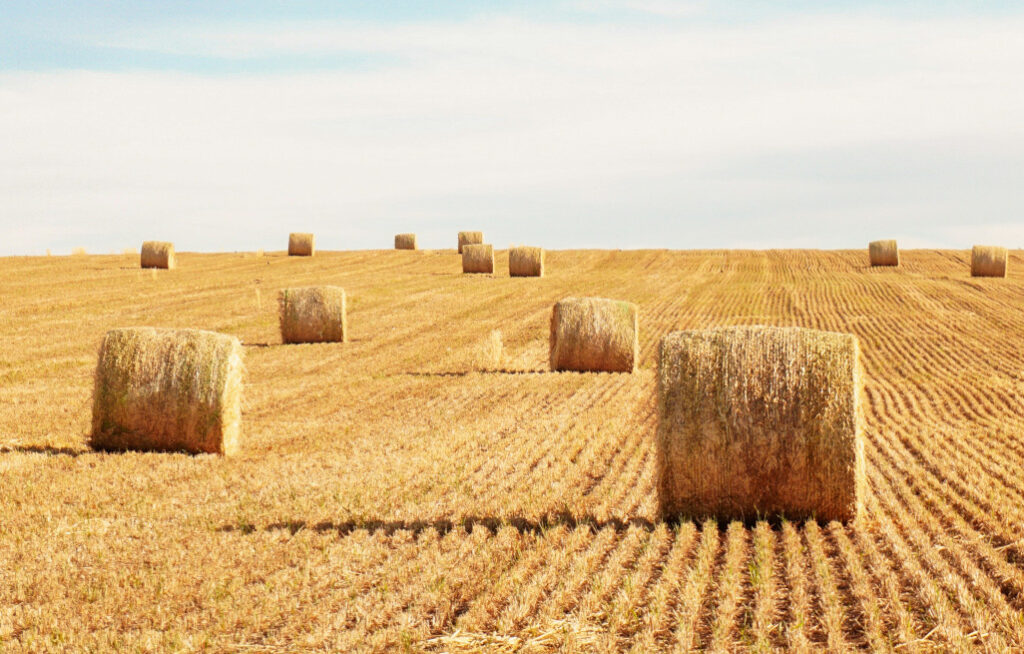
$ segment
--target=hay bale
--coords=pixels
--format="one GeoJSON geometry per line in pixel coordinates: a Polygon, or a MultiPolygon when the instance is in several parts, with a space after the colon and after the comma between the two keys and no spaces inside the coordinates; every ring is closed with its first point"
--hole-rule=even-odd
{"type": "Polygon", "coordinates": [[[899,252],[896,240],[880,240],[869,243],[869,257],[871,266],[899,266],[899,252]]]}
{"type": "Polygon", "coordinates": [[[462,255],[465,245],[474,244],[483,244],[483,233],[480,231],[462,231],[458,233],[458,253],[462,255]]]}
{"type": "Polygon", "coordinates": [[[543,277],[545,253],[543,248],[538,247],[520,246],[509,249],[509,276],[534,277],[543,277]]]}
{"type": "Polygon", "coordinates": [[[151,241],[146,241],[142,243],[141,256],[141,268],[149,268],[172,269],[176,267],[175,253],[173,244],[169,242],[151,241]]]}
{"type": "Polygon", "coordinates": [[[1006,277],[1008,257],[1007,248],[995,246],[981,246],[975,245],[972,250],[971,275],[977,277],[1006,277]]]}
{"type": "Polygon", "coordinates": [[[312,256],[315,254],[314,235],[310,233],[292,233],[289,235],[288,256],[312,256]]]}
{"type": "Polygon", "coordinates": [[[395,249],[402,250],[418,250],[416,234],[412,233],[405,233],[403,234],[397,234],[394,240],[395,246],[394,244],[395,249]]]}
{"type": "Polygon", "coordinates": [[[161,329],[144,327],[108,330],[101,346],[95,378],[91,447],[103,450],[145,450],[232,454],[239,449],[240,420],[243,365],[243,349],[237,338],[208,331],[185,329],[161,329]]]}
{"type": "Polygon", "coordinates": [[[462,254],[462,263],[463,273],[493,273],[494,269],[494,259],[493,246],[489,244],[468,244],[463,247],[462,254]]]}
{"type": "Polygon", "coordinates": [[[550,328],[549,357],[551,370],[626,372],[634,372],[638,361],[638,311],[636,305],[628,302],[597,298],[565,298],[554,305],[550,328]]]}
{"type": "Polygon", "coordinates": [[[280,329],[283,343],[345,342],[347,333],[346,304],[345,292],[342,288],[333,286],[321,286],[283,289],[279,296],[279,313],[280,329]]]}
{"type": "Polygon", "coordinates": [[[713,516],[723,519],[752,519],[783,514],[787,519],[852,520],[862,510],[866,484],[859,398],[861,378],[858,341],[854,335],[804,329],[757,326],[674,332],[661,341],[658,377],[659,425],[657,435],[658,498],[662,515],[694,518],[713,516]]]}

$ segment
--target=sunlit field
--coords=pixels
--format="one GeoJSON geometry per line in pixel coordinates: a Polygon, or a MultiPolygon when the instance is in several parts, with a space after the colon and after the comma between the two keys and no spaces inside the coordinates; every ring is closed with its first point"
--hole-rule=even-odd
{"type": "Polygon", "coordinates": [[[970,252],[903,250],[901,268],[869,268],[866,251],[549,251],[544,278],[509,278],[506,250],[496,252],[495,275],[464,275],[455,250],[322,252],[311,258],[274,253],[179,254],[176,270],[140,270],[138,255],[3,258],[0,269],[0,651],[545,651],[853,649],[902,652],[1024,648],[1024,287],[1022,252],[1011,251],[1008,279],[970,278],[970,252]],[[856,524],[659,522],[654,492],[655,376],[658,341],[672,330],[748,324],[790,325],[857,334],[865,371],[867,511],[856,524]],[[203,328],[237,336],[246,347],[241,454],[234,457],[156,453],[98,453],[87,448],[93,375],[101,338],[110,327],[145,326],[203,328]],[[640,366],[635,374],[551,373],[547,361],[551,305],[567,296],[597,296],[636,302],[640,309],[640,366]],[[348,344],[281,345],[276,307],[279,289],[316,284],[341,285],[348,295],[348,344]]]}

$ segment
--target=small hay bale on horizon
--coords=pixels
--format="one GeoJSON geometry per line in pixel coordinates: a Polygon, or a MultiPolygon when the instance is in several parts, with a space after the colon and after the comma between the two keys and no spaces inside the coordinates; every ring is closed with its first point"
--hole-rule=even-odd
{"type": "Polygon", "coordinates": [[[404,233],[402,234],[397,234],[394,239],[394,248],[398,250],[417,250],[418,248],[416,234],[412,233],[404,233]]]}
{"type": "Polygon", "coordinates": [[[972,247],[971,273],[972,277],[1006,277],[1008,268],[1008,252],[1005,247],[976,245],[972,247]]]}
{"type": "Polygon", "coordinates": [[[236,337],[202,330],[140,327],[115,329],[107,332],[101,345],[94,383],[92,427],[89,443],[96,450],[132,450],[177,451],[231,455],[239,450],[243,364],[243,348],[236,337]]]}
{"type": "Polygon", "coordinates": [[[315,251],[314,234],[310,233],[292,233],[289,235],[288,256],[315,256],[315,251]]]}
{"type": "Polygon", "coordinates": [[[899,252],[896,240],[879,240],[869,243],[869,258],[871,266],[900,266],[899,252]]]}
{"type": "Polygon", "coordinates": [[[173,269],[176,267],[176,258],[173,244],[169,242],[153,241],[145,241],[142,245],[140,259],[140,268],[173,269]]]}
{"type": "Polygon", "coordinates": [[[494,270],[494,257],[493,246],[489,244],[468,244],[464,246],[462,253],[462,265],[463,273],[483,273],[492,274],[494,270]]]}
{"type": "Polygon", "coordinates": [[[635,372],[638,361],[638,306],[629,302],[598,298],[566,298],[554,304],[550,326],[549,356],[550,368],[555,371],[635,372]]]}
{"type": "Polygon", "coordinates": [[[279,320],[282,342],[286,344],[301,343],[346,342],[347,336],[346,298],[344,289],[334,286],[318,286],[314,287],[286,288],[280,291],[279,298],[279,320]]]}
{"type": "Polygon", "coordinates": [[[458,234],[458,253],[462,254],[466,245],[475,244],[483,244],[484,240],[482,231],[460,231],[458,234]]]}
{"type": "Polygon", "coordinates": [[[509,274],[513,277],[542,277],[544,273],[545,257],[545,252],[543,248],[527,246],[512,247],[509,251],[509,274]]]}
{"type": "Polygon", "coordinates": [[[860,397],[862,380],[858,340],[854,335],[795,328],[753,326],[675,332],[663,337],[659,351],[656,462],[659,509],[663,518],[682,517],[750,520],[781,515],[788,519],[853,520],[862,512],[866,488],[860,397]]]}

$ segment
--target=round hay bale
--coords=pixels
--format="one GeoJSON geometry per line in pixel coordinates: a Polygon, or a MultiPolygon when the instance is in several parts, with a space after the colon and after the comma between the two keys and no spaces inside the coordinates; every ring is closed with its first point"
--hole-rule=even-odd
{"type": "Polygon", "coordinates": [[[462,231],[458,233],[458,253],[462,255],[465,245],[474,244],[483,244],[483,235],[482,231],[462,231]]]}
{"type": "Polygon", "coordinates": [[[853,520],[862,509],[866,485],[860,402],[861,377],[858,340],[854,335],[804,329],[756,326],[675,332],[663,337],[659,353],[657,454],[658,496],[662,517],[738,519],[745,520],[781,515],[788,519],[853,520]]]}
{"type": "Polygon", "coordinates": [[[542,277],[544,272],[544,266],[545,252],[543,248],[526,246],[514,247],[509,250],[509,275],[515,277],[542,277]]]}
{"type": "Polygon", "coordinates": [[[972,252],[971,275],[975,277],[1006,277],[1008,265],[1008,255],[1006,247],[974,245],[972,252]]]}
{"type": "Polygon", "coordinates": [[[494,270],[494,259],[493,246],[489,244],[468,244],[463,247],[462,254],[462,265],[463,273],[486,273],[491,274],[494,270]]]}
{"type": "Polygon", "coordinates": [[[315,255],[314,235],[310,233],[292,233],[289,235],[288,256],[311,256],[315,255]]]}
{"type": "Polygon", "coordinates": [[[188,329],[143,328],[115,329],[107,332],[100,349],[95,378],[91,447],[102,450],[143,450],[230,454],[236,453],[239,447],[243,366],[243,349],[237,338],[212,332],[188,329]]]}
{"type": "Polygon", "coordinates": [[[403,234],[396,234],[394,241],[394,248],[400,250],[418,250],[416,234],[412,233],[405,233],[403,234]]]}
{"type": "Polygon", "coordinates": [[[549,356],[551,369],[558,371],[580,371],[635,372],[638,359],[638,309],[634,303],[598,298],[566,298],[556,303],[553,309],[550,328],[549,356]]]}
{"type": "Polygon", "coordinates": [[[332,286],[320,286],[283,289],[279,295],[279,313],[280,329],[283,343],[300,343],[345,342],[347,337],[346,296],[343,288],[332,286]]]}
{"type": "Polygon", "coordinates": [[[899,252],[896,240],[880,240],[869,243],[869,257],[871,266],[899,266],[899,252]]]}
{"type": "Polygon", "coordinates": [[[171,242],[150,241],[146,241],[142,243],[141,256],[141,268],[173,269],[176,265],[174,246],[171,242]]]}

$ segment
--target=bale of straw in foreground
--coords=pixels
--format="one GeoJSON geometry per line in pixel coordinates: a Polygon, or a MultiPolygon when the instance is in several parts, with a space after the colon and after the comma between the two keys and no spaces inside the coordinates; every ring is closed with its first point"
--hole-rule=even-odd
{"type": "Polygon", "coordinates": [[[861,374],[856,336],[798,328],[739,327],[670,333],[661,341],[658,376],[659,419],[656,451],[659,505],[663,517],[717,517],[721,519],[748,519],[781,514],[790,519],[851,520],[862,510],[866,485],[860,407],[861,374]]]}
{"type": "Polygon", "coordinates": [[[638,358],[638,311],[636,305],[628,302],[597,298],[565,298],[554,305],[550,327],[549,357],[551,370],[625,372],[635,372],[638,358]]]}
{"type": "Polygon", "coordinates": [[[320,286],[282,289],[279,296],[279,313],[280,329],[283,343],[345,342],[347,333],[346,306],[345,292],[342,288],[333,286],[320,286]]]}
{"type": "Polygon", "coordinates": [[[514,247],[509,250],[509,276],[536,277],[543,277],[545,253],[542,247],[521,246],[519,247],[514,247]]]}
{"type": "Polygon", "coordinates": [[[1007,248],[995,246],[983,246],[975,245],[972,250],[971,275],[977,277],[1005,277],[1007,273],[1007,248]]]}
{"type": "Polygon", "coordinates": [[[458,233],[458,252],[459,254],[463,253],[464,246],[471,244],[483,244],[483,235],[482,231],[462,231],[458,233]]]}
{"type": "Polygon", "coordinates": [[[416,234],[412,233],[405,233],[403,234],[396,234],[394,241],[394,245],[395,249],[404,250],[418,250],[416,234]]]}
{"type": "Polygon", "coordinates": [[[146,241],[142,243],[141,256],[141,268],[150,268],[173,269],[176,265],[174,248],[173,244],[169,242],[151,241],[146,241]]]}
{"type": "Polygon", "coordinates": [[[896,240],[880,240],[869,243],[869,257],[871,266],[899,266],[899,252],[896,240]]]}
{"type": "Polygon", "coordinates": [[[464,273],[493,273],[494,269],[494,259],[493,246],[489,244],[468,244],[463,247],[462,254],[462,267],[464,273]]]}
{"type": "Polygon", "coordinates": [[[288,254],[291,256],[312,256],[315,254],[314,235],[310,233],[292,233],[289,235],[288,254]]]}
{"type": "Polygon", "coordinates": [[[115,329],[107,332],[100,349],[95,379],[91,446],[96,449],[123,450],[127,449],[232,454],[238,451],[243,367],[243,349],[237,338],[209,331],[147,328],[115,329]]]}

